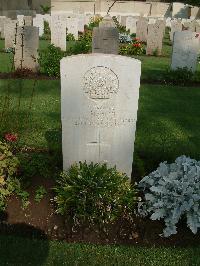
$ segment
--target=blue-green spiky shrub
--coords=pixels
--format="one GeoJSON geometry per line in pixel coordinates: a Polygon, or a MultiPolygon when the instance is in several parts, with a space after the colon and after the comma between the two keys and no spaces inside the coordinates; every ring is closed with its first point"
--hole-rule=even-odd
{"type": "Polygon", "coordinates": [[[166,227],[163,232],[163,236],[166,237],[177,233],[177,224],[181,217],[186,217],[188,226],[195,235],[200,225],[200,162],[182,155],[176,159],[175,163],[169,164],[166,162],[160,164],[157,170],[153,172],[149,175],[143,178],[139,184],[139,188],[143,189],[145,200],[144,202],[139,203],[139,213],[145,216],[150,215],[150,219],[155,220],[165,219],[164,220],[166,227]]]}

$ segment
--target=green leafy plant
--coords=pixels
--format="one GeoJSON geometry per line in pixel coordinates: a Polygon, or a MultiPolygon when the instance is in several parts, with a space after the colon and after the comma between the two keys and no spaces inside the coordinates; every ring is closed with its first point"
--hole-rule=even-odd
{"type": "Polygon", "coordinates": [[[52,175],[53,170],[51,166],[52,166],[51,160],[49,155],[44,153],[38,153],[34,152],[30,153],[23,153],[25,152],[17,154],[19,159],[20,159],[20,168],[24,183],[29,182],[30,179],[34,177],[38,176],[42,178],[46,178],[52,175]]]}
{"type": "Polygon", "coordinates": [[[22,202],[22,209],[26,209],[30,203],[29,198],[29,193],[26,191],[22,189],[20,182],[17,182],[15,188],[15,192],[18,197],[20,197],[20,198],[22,202]]]}
{"type": "Polygon", "coordinates": [[[75,38],[73,34],[72,33],[68,33],[66,37],[66,40],[69,41],[75,41],[75,38]]]}
{"type": "Polygon", "coordinates": [[[117,19],[117,17],[113,16],[112,18],[116,26],[119,31],[119,33],[124,33],[129,34],[130,32],[131,31],[127,31],[125,26],[121,25],[117,19]]]}
{"type": "Polygon", "coordinates": [[[39,61],[41,74],[42,73],[52,77],[59,77],[60,75],[60,60],[65,56],[65,52],[63,52],[60,48],[56,47],[52,44],[50,44],[47,48],[47,49],[40,52],[39,55],[39,61]]]}
{"type": "Polygon", "coordinates": [[[91,42],[92,44],[92,32],[90,30],[86,30],[83,34],[79,36],[79,40],[74,43],[72,47],[71,46],[67,53],[68,54],[70,55],[75,54],[85,54],[91,52],[92,47],[91,42]]]}
{"type": "Polygon", "coordinates": [[[94,27],[98,27],[100,22],[101,22],[103,18],[100,16],[96,16],[92,18],[91,19],[89,25],[88,24],[87,29],[92,31],[94,27]]]}
{"type": "Polygon", "coordinates": [[[42,200],[47,193],[46,189],[42,186],[41,186],[36,190],[35,195],[35,201],[38,203],[42,200]]]}
{"type": "Polygon", "coordinates": [[[0,210],[4,210],[6,205],[6,198],[12,194],[15,191],[17,179],[15,179],[17,172],[19,164],[19,162],[16,156],[14,156],[10,149],[9,145],[5,143],[0,141],[0,210]]]}
{"type": "Polygon", "coordinates": [[[60,178],[58,179],[56,188],[55,189],[56,194],[55,201],[57,205],[57,213],[64,215],[65,219],[71,222],[75,226],[91,226],[96,225],[101,229],[105,229],[106,225],[113,223],[119,218],[122,217],[130,218],[133,213],[137,199],[137,194],[135,188],[130,183],[128,177],[124,174],[120,173],[114,168],[108,168],[106,164],[83,163],[79,162],[79,164],[72,165],[68,171],[61,174],[60,178]]]}
{"type": "Polygon", "coordinates": [[[150,215],[150,219],[155,220],[165,219],[164,220],[166,228],[164,229],[163,234],[166,237],[177,233],[176,225],[182,217],[187,219],[187,225],[195,235],[200,227],[200,162],[186,157],[187,156],[181,156],[176,159],[175,163],[167,164],[167,162],[161,163],[157,170],[145,177],[140,181],[139,186],[144,192],[145,201],[140,203],[139,204],[139,213],[145,216],[150,215]]]}
{"type": "Polygon", "coordinates": [[[40,6],[42,10],[43,14],[46,14],[50,12],[52,6],[44,5],[40,5],[40,6]]]}
{"type": "Polygon", "coordinates": [[[50,27],[48,22],[44,20],[44,32],[42,36],[39,38],[42,40],[50,40],[51,38],[51,32],[50,27]]]}
{"type": "Polygon", "coordinates": [[[191,70],[186,67],[182,68],[178,68],[175,70],[168,69],[163,75],[164,82],[167,84],[176,85],[184,86],[188,84],[193,80],[194,74],[191,70]]]}

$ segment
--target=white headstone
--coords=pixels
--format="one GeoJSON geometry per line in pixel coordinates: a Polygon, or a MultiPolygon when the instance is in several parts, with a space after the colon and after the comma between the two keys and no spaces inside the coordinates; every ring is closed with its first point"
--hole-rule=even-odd
{"type": "Polygon", "coordinates": [[[14,61],[15,69],[29,69],[34,72],[37,72],[39,68],[38,59],[39,38],[39,31],[38,27],[29,26],[26,26],[22,27],[18,27],[17,31],[16,40],[15,50],[14,61]]]}
{"type": "Polygon", "coordinates": [[[24,26],[24,15],[17,15],[18,26],[24,26]]]}
{"type": "Polygon", "coordinates": [[[24,16],[24,25],[27,26],[32,26],[33,24],[33,17],[31,16],[24,16]]]}
{"type": "Polygon", "coordinates": [[[139,38],[140,41],[145,42],[147,41],[147,35],[148,21],[147,19],[142,17],[143,18],[139,18],[139,20],[137,22],[136,33],[136,37],[139,38]]]}
{"type": "Polygon", "coordinates": [[[75,40],[78,40],[78,19],[76,18],[67,18],[66,20],[67,34],[71,33],[72,34],[74,35],[75,40]]]}
{"type": "Polygon", "coordinates": [[[66,171],[74,162],[84,161],[98,163],[107,162],[109,166],[116,166],[119,171],[124,172],[129,176],[131,176],[137,115],[141,69],[141,62],[135,59],[116,55],[93,54],[82,55],[66,57],[61,60],[61,102],[62,124],[62,138],[63,160],[63,166],[66,171]]]}
{"type": "Polygon", "coordinates": [[[42,36],[44,33],[44,19],[42,15],[37,14],[35,18],[33,18],[33,25],[34,27],[38,27],[39,29],[39,36],[42,36]]]}
{"type": "Polygon", "coordinates": [[[175,32],[181,32],[182,30],[182,25],[181,21],[177,20],[172,20],[171,23],[171,29],[170,36],[170,40],[173,41],[173,37],[175,32]]]}
{"type": "Polygon", "coordinates": [[[6,19],[6,17],[4,16],[0,16],[0,37],[3,38],[4,38],[4,26],[6,19]]]}
{"type": "Polygon", "coordinates": [[[51,44],[53,44],[57,47],[59,47],[64,51],[66,51],[66,21],[64,17],[60,14],[53,14],[51,17],[51,44]]]}
{"type": "Polygon", "coordinates": [[[175,70],[178,68],[182,68],[186,67],[190,70],[194,72],[196,69],[198,55],[200,47],[200,34],[194,33],[190,31],[183,31],[181,32],[175,32],[174,36],[173,45],[172,61],[171,66],[172,69],[175,70]]]}
{"type": "Polygon", "coordinates": [[[136,27],[138,19],[138,18],[131,17],[129,16],[126,20],[126,30],[130,30],[130,34],[136,33],[136,27]]]}
{"type": "Polygon", "coordinates": [[[5,43],[5,49],[10,48],[14,48],[15,43],[15,39],[17,30],[17,20],[15,20],[7,19],[4,25],[4,29],[5,43]]]}
{"type": "Polygon", "coordinates": [[[156,20],[158,21],[154,24],[149,24],[148,27],[147,45],[146,52],[147,55],[153,55],[156,51],[158,56],[162,54],[162,46],[165,29],[165,21],[156,20]]]}

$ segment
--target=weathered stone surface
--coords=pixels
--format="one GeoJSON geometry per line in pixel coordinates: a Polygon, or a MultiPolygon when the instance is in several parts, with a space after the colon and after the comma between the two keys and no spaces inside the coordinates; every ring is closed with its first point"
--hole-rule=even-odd
{"type": "Polygon", "coordinates": [[[64,51],[66,51],[66,18],[60,14],[52,14],[51,19],[51,44],[53,44],[57,47],[59,47],[64,51]]]}
{"type": "Polygon", "coordinates": [[[10,48],[14,48],[15,43],[15,39],[17,28],[17,20],[6,19],[4,26],[4,30],[5,44],[5,49],[10,48]]]}
{"type": "Polygon", "coordinates": [[[34,27],[38,27],[39,29],[39,36],[42,36],[44,33],[44,19],[43,15],[37,14],[35,18],[33,18],[33,25],[34,27]]]}
{"type": "Polygon", "coordinates": [[[24,25],[27,26],[32,26],[33,24],[33,17],[31,16],[24,16],[24,25]]]}
{"type": "Polygon", "coordinates": [[[136,37],[140,39],[140,41],[145,42],[147,41],[147,34],[148,24],[148,20],[145,18],[139,18],[139,20],[137,22],[136,33],[136,37]]]}
{"type": "Polygon", "coordinates": [[[116,26],[111,16],[110,15],[106,15],[103,19],[99,24],[99,28],[109,27],[116,28],[116,26]]]}
{"type": "Polygon", "coordinates": [[[196,33],[194,33],[190,31],[183,31],[181,32],[175,32],[174,37],[173,46],[172,61],[171,68],[174,70],[178,68],[182,68],[186,67],[189,69],[194,72],[196,69],[198,54],[200,46],[200,35],[196,33]]]}
{"type": "Polygon", "coordinates": [[[166,25],[165,21],[157,20],[158,21],[154,24],[149,24],[148,27],[147,45],[146,54],[148,55],[152,55],[155,53],[157,53],[157,55],[161,55],[162,53],[162,46],[165,29],[165,25],[166,25]]]}
{"type": "Polygon", "coordinates": [[[181,21],[177,20],[172,20],[171,23],[171,29],[170,36],[170,40],[173,41],[173,37],[175,32],[181,32],[182,30],[182,25],[181,21]]]}
{"type": "Polygon", "coordinates": [[[130,32],[130,34],[136,33],[136,30],[137,22],[139,18],[135,18],[130,16],[128,18],[127,16],[126,23],[126,30],[129,30],[130,32]]]}
{"type": "Polygon", "coordinates": [[[117,28],[109,27],[106,27],[102,28],[94,28],[93,31],[92,48],[92,52],[95,53],[115,54],[118,54],[119,50],[119,33],[117,28]]]}
{"type": "Polygon", "coordinates": [[[18,26],[24,26],[24,15],[17,15],[18,26]]]}
{"type": "Polygon", "coordinates": [[[15,52],[14,61],[15,69],[29,69],[33,71],[33,72],[37,72],[39,68],[39,65],[37,60],[38,58],[39,38],[39,31],[38,27],[29,26],[25,26],[23,27],[18,27],[17,32],[16,39],[15,52]]]}
{"type": "Polygon", "coordinates": [[[61,60],[61,102],[62,124],[62,135],[63,167],[66,171],[73,163],[81,161],[93,162],[98,163],[107,162],[110,167],[116,165],[118,170],[131,176],[137,115],[141,68],[141,63],[137,60],[117,55],[93,54],[88,55],[82,55],[66,57],[61,60]]]}
{"type": "Polygon", "coordinates": [[[78,40],[78,18],[70,18],[72,17],[66,19],[67,34],[68,33],[70,33],[74,35],[75,40],[78,40]]]}
{"type": "Polygon", "coordinates": [[[0,16],[0,37],[3,38],[4,38],[4,26],[6,18],[5,16],[0,16]]]}

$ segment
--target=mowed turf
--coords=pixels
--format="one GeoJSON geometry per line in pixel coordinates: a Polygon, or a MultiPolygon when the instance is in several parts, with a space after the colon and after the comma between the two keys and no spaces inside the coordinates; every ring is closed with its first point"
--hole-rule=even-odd
{"type": "Polygon", "coordinates": [[[18,265],[23,266],[27,265],[38,266],[42,265],[47,266],[54,265],[59,266],[64,265],[75,266],[127,266],[139,265],[156,266],[189,266],[187,265],[195,266],[200,265],[200,247],[188,248],[163,248],[165,247],[155,248],[122,246],[108,245],[100,246],[102,245],[76,244],[69,244],[62,242],[36,240],[32,240],[18,237],[4,236],[0,236],[0,265],[18,265]]]}
{"type": "MultiPolygon", "coordinates": [[[[163,160],[173,160],[178,156],[184,154],[200,160],[199,148],[200,150],[200,110],[199,106],[200,98],[200,87],[186,87],[142,84],[140,88],[140,94],[138,116],[135,146],[135,160],[142,159],[145,169],[149,170],[163,160]]],[[[61,114],[60,91],[60,80],[0,80],[0,129],[1,133],[8,132],[18,133],[20,140],[20,145],[27,145],[32,147],[49,148],[48,135],[61,133],[61,114]]],[[[55,141],[54,145],[61,145],[59,141],[55,141]]]]}

